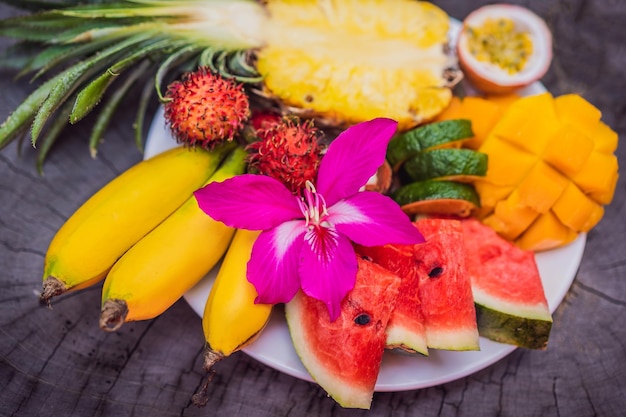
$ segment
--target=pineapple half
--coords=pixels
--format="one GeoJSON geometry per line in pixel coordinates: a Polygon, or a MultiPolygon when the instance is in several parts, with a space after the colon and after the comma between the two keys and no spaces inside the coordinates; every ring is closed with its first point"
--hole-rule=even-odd
{"type": "Polygon", "coordinates": [[[429,2],[410,0],[272,0],[261,2],[249,0],[66,0],[59,2],[40,0],[0,0],[5,3],[37,11],[25,15],[0,21],[0,36],[9,36],[22,41],[6,51],[0,65],[12,65],[36,78],[48,77],[0,127],[0,149],[30,128],[32,144],[36,144],[40,135],[45,132],[40,149],[40,162],[68,120],[75,124],[105,99],[89,143],[93,154],[116,108],[139,81],[148,79],[140,100],[136,129],[138,145],[148,100],[155,91],[162,101],[161,87],[200,65],[250,85],[250,91],[304,117],[313,117],[325,125],[342,127],[376,117],[387,117],[397,120],[401,129],[408,129],[433,118],[448,106],[452,96],[451,89],[460,78],[455,59],[448,47],[449,18],[445,12],[429,2]]]}

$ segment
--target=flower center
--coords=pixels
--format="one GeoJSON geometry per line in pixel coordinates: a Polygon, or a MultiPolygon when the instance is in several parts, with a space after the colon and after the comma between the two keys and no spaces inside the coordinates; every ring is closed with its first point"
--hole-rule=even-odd
{"type": "Polygon", "coordinates": [[[307,181],[303,193],[304,194],[302,198],[298,199],[299,206],[304,216],[306,222],[306,226],[310,228],[329,225],[322,225],[324,219],[328,214],[325,200],[322,195],[317,192],[314,185],[309,181],[307,181]]]}

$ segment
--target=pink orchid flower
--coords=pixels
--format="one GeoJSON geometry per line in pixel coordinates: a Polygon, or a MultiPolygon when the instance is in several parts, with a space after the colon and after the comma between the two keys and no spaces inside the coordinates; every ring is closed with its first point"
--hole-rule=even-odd
{"type": "Polygon", "coordinates": [[[388,143],[398,127],[394,120],[380,118],[355,125],[343,132],[331,143],[321,161],[315,185],[309,182],[300,197],[293,194],[278,180],[268,176],[247,174],[237,176],[220,183],[211,183],[194,193],[200,208],[211,217],[231,227],[262,231],[255,242],[247,268],[247,278],[256,288],[258,295],[256,302],[273,304],[290,301],[300,288],[308,295],[324,302],[327,306],[332,322],[339,316],[341,300],[354,287],[358,262],[351,242],[366,246],[422,243],[424,239],[417,229],[392,199],[377,192],[360,190],[383,164],[388,143]]]}

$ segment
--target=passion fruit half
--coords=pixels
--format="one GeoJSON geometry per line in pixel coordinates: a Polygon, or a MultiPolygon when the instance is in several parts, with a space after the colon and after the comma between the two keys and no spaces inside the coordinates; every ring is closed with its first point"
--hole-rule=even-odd
{"type": "Polygon", "coordinates": [[[521,6],[502,4],[494,4],[481,7],[470,13],[464,21],[457,42],[457,53],[460,66],[468,80],[478,89],[486,93],[499,94],[509,93],[533,83],[545,75],[552,60],[552,37],[551,32],[543,19],[530,10],[521,6]]]}

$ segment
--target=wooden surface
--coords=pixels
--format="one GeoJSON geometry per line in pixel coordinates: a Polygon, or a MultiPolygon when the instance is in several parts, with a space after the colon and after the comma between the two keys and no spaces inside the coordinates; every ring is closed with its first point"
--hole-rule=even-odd
{"type": "MultiPolygon", "coordinates": [[[[43,178],[34,169],[34,151],[25,145],[20,156],[15,143],[0,153],[0,416],[258,416],[516,416],[626,416],[626,240],[626,197],[624,181],[619,181],[615,199],[599,225],[591,232],[579,272],[567,296],[554,315],[554,324],[548,351],[517,350],[494,365],[465,378],[436,387],[396,393],[375,393],[371,411],[343,410],[316,385],[284,375],[240,353],[220,363],[209,391],[210,401],[202,410],[190,404],[190,398],[202,380],[201,352],[203,344],[200,320],[183,300],[155,320],[124,325],[119,332],[106,333],[98,329],[100,287],[55,299],[52,310],[38,304],[44,253],[54,233],[75,209],[101,186],[141,158],[131,139],[132,107],[110,129],[96,159],[90,158],[86,143],[90,118],[69,130],[50,155],[43,178]]],[[[531,0],[522,2],[546,18],[554,33],[555,56],[550,72],[542,81],[556,95],[572,92],[580,93],[603,111],[603,119],[624,137],[626,133],[626,30],[626,2],[613,0],[531,0]]],[[[14,82],[12,73],[2,72],[0,76],[0,118],[4,118],[31,89],[25,80],[14,82]]],[[[485,1],[435,1],[453,17],[461,18],[485,1]]],[[[626,167],[626,146],[618,148],[620,163],[626,167]]],[[[10,12],[3,5],[0,16],[10,12]]]]}

